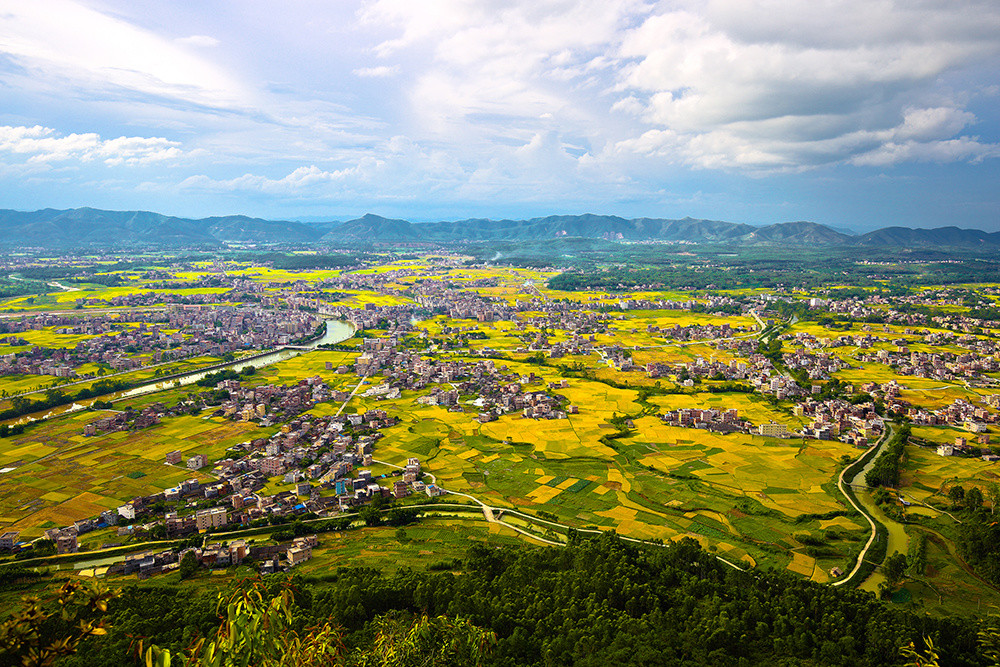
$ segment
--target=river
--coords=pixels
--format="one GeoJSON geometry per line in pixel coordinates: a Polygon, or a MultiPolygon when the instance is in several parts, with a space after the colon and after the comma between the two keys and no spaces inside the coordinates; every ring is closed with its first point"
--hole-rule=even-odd
{"type": "MultiPolygon", "coordinates": [[[[891,519],[875,504],[870,490],[866,487],[865,476],[873,466],[878,456],[873,456],[851,482],[858,500],[862,505],[875,519],[883,524],[887,530],[887,546],[886,557],[890,556],[897,552],[906,555],[908,551],[909,541],[905,526],[891,519]]],[[[880,571],[875,571],[858,587],[862,590],[878,593],[879,584],[886,579],[880,571]]],[[[886,437],[885,444],[889,442],[895,434],[890,426],[890,431],[886,437]]]]}
{"type": "MultiPolygon", "coordinates": [[[[273,352],[214,366],[208,369],[188,373],[153,383],[139,386],[117,394],[115,400],[135,397],[196,383],[207,375],[227,369],[240,369],[250,366],[258,368],[290,359],[315,349],[322,345],[339,343],[352,337],[356,330],[349,324],[339,320],[326,320],[326,332],[320,338],[300,346],[281,348],[273,352]]],[[[83,405],[74,403],[66,409],[56,408],[39,418],[43,419],[85,409],[83,405]]],[[[35,418],[22,418],[19,423],[38,420],[35,418]]]]}

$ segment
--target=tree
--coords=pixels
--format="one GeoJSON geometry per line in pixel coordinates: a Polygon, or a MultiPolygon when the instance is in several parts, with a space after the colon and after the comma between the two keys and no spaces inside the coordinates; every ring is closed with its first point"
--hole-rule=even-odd
{"type": "Polygon", "coordinates": [[[902,657],[908,659],[904,667],[939,667],[939,656],[930,637],[924,637],[924,642],[927,648],[921,652],[917,650],[913,642],[901,648],[900,652],[902,657]]]}
{"type": "Polygon", "coordinates": [[[987,488],[987,494],[990,502],[991,510],[991,514],[995,514],[998,504],[1000,504],[1000,486],[996,483],[991,483],[987,488]]]}
{"type": "Polygon", "coordinates": [[[118,593],[104,588],[99,584],[86,584],[71,579],[46,598],[30,597],[22,598],[23,607],[0,624],[0,658],[7,656],[16,656],[24,667],[50,667],[58,658],[76,653],[81,642],[88,637],[106,634],[103,618],[107,611],[109,600],[118,597],[118,593]]]}
{"type": "Polygon", "coordinates": [[[894,586],[900,582],[904,574],[908,564],[906,556],[897,551],[891,556],[887,557],[883,564],[883,572],[890,587],[894,586]]]}
{"type": "Polygon", "coordinates": [[[330,623],[307,629],[302,637],[292,629],[292,590],[288,586],[277,596],[269,599],[265,598],[266,589],[259,581],[240,588],[227,599],[220,596],[219,613],[224,619],[211,639],[203,638],[191,647],[185,656],[174,656],[166,649],[151,645],[143,652],[141,643],[138,647],[147,667],[169,667],[186,665],[190,667],[231,667],[251,665],[259,667],[313,666],[335,664],[343,649],[339,634],[330,623]]]}
{"type": "Polygon", "coordinates": [[[370,505],[368,505],[361,509],[358,514],[367,526],[372,527],[380,525],[382,521],[382,516],[380,511],[376,508],[370,505]]]}
{"type": "Polygon", "coordinates": [[[973,487],[965,493],[964,503],[967,509],[973,511],[977,511],[982,508],[984,501],[983,495],[978,487],[973,487]]]}
{"type": "Polygon", "coordinates": [[[327,622],[297,632],[295,628],[295,590],[290,581],[274,596],[264,581],[246,581],[227,599],[220,595],[220,615],[224,619],[212,638],[201,639],[182,655],[172,655],[170,651],[154,645],[140,651],[146,667],[231,667],[253,665],[257,667],[316,667],[330,665],[346,665],[362,667],[480,666],[496,641],[496,636],[464,619],[422,616],[411,622],[398,615],[387,615],[374,619],[372,640],[351,652],[345,648],[340,629],[327,622]]]}
{"type": "Polygon", "coordinates": [[[965,495],[965,489],[959,485],[955,485],[949,490],[948,494],[954,506],[958,507],[962,505],[965,495]]]}
{"type": "Polygon", "coordinates": [[[377,619],[373,625],[377,634],[370,649],[363,649],[348,664],[355,664],[361,667],[420,667],[425,665],[439,667],[480,666],[496,641],[493,633],[475,626],[467,620],[442,617],[429,618],[426,614],[408,623],[400,617],[387,615],[377,619]]]}
{"type": "Polygon", "coordinates": [[[185,553],[180,562],[179,569],[181,579],[188,579],[196,573],[200,567],[196,556],[194,550],[190,550],[185,553]]]}

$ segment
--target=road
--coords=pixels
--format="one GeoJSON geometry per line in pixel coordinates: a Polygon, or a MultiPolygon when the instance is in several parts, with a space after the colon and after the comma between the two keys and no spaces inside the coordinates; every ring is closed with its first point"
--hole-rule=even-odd
{"type": "Polygon", "coordinates": [[[336,413],[335,417],[339,417],[343,411],[358,391],[365,383],[368,377],[368,372],[360,379],[358,384],[354,388],[349,396],[345,400],[336,413]]]}

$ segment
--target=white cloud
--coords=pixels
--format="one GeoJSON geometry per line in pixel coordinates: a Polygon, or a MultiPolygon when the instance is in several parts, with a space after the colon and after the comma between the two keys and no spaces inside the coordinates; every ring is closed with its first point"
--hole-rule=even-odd
{"type": "Polygon", "coordinates": [[[593,115],[594,100],[606,86],[610,63],[606,58],[608,48],[618,42],[618,35],[644,6],[639,0],[536,0],[469,2],[458,0],[432,0],[416,3],[405,0],[379,0],[366,4],[360,13],[361,22],[398,32],[396,37],[381,41],[373,51],[383,57],[407,51],[421,55],[422,69],[417,71],[410,89],[410,106],[425,130],[438,137],[449,136],[466,145],[476,137],[488,143],[496,133],[523,142],[542,129],[535,121],[550,113],[564,130],[598,131],[599,123],[593,115]]]}
{"type": "Polygon", "coordinates": [[[376,67],[360,68],[353,70],[353,73],[357,76],[364,78],[381,78],[393,76],[398,73],[398,66],[374,66],[376,67]]]}
{"type": "Polygon", "coordinates": [[[0,52],[21,66],[30,75],[22,84],[48,85],[53,90],[72,90],[104,98],[112,90],[123,90],[218,108],[245,108],[253,105],[252,94],[220,67],[192,53],[184,46],[206,46],[212,38],[197,36],[187,38],[186,45],[177,43],[114,17],[101,13],[73,0],[6,0],[0,13],[0,52]]]}
{"type": "Polygon", "coordinates": [[[616,106],[633,113],[641,103],[646,124],[671,133],[647,133],[618,143],[620,149],[667,152],[688,164],[711,168],[801,168],[832,162],[875,163],[854,158],[863,155],[882,155],[887,163],[933,155],[942,160],[982,159],[996,152],[989,144],[957,140],[962,149],[944,149],[937,142],[949,140],[976,120],[955,101],[935,107],[923,106],[937,95],[940,77],[1000,53],[1000,5],[980,3],[909,3],[850,0],[806,4],[789,0],[769,0],[762,5],[718,0],[706,6],[691,2],[689,10],[671,5],[624,35],[619,53],[627,62],[617,87],[628,95],[616,106]],[[873,149],[872,142],[884,144],[886,150],[873,149]]]}
{"type": "Polygon", "coordinates": [[[27,127],[0,126],[0,152],[25,157],[29,163],[38,164],[73,161],[82,162],[100,161],[110,166],[125,165],[133,166],[176,159],[184,155],[177,142],[157,137],[120,137],[112,139],[103,139],[95,133],[60,135],[53,129],[40,126],[27,127]]]}
{"type": "Polygon", "coordinates": [[[181,12],[145,3],[138,9],[123,0],[0,0],[0,85],[5,90],[0,123],[0,169],[73,174],[86,162],[97,167],[91,182],[104,182],[104,165],[162,164],[162,174],[142,177],[169,192],[257,194],[276,199],[439,201],[633,201],[656,196],[672,179],[692,181],[691,167],[761,175],[839,165],[884,169],[908,162],[974,162],[997,157],[995,114],[980,111],[1000,89],[1000,4],[993,0],[641,0],[356,0],[353,5],[316,0],[291,4],[279,16],[265,0],[245,0],[238,11],[190,7],[181,12]],[[98,133],[68,133],[86,122],[98,133]]]}
{"type": "Polygon", "coordinates": [[[204,47],[213,48],[219,46],[220,42],[219,40],[213,37],[205,35],[192,35],[187,37],[174,40],[179,44],[200,47],[204,47]]]}
{"type": "Polygon", "coordinates": [[[911,140],[898,143],[891,141],[870,152],[859,155],[851,159],[852,164],[882,167],[910,161],[946,163],[960,161],[978,162],[988,158],[1000,158],[1000,145],[982,143],[975,138],[965,136],[955,139],[920,142],[911,140]]]}
{"type": "Polygon", "coordinates": [[[373,159],[367,159],[357,165],[340,170],[328,171],[320,169],[314,165],[298,168],[281,178],[275,179],[248,173],[236,178],[219,180],[203,175],[190,176],[180,183],[181,189],[210,190],[208,191],[259,192],[277,194],[302,194],[319,186],[335,184],[354,178],[364,178],[366,173],[378,168],[379,162],[373,159]]]}

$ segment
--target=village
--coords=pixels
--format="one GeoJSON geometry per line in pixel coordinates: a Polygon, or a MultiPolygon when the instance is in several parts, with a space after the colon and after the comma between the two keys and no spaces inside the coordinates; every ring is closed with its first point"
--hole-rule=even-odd
{"type": "MultiPolygon", "coordinates": [[[[701,301],[639,298],[547,300],[526,285],[515,299],[488,298],[475,290],[498,285],[492,278],[465,281],[419,280],[404,291],[397,282],[408,275],[399,270],[285,284],[279,292],[261,290],[260,283],[216,274],[186,286],[225,288],[224,298],[245,300],[242,305],[211,304],[219,295],[191,295],[195,303],[170,303],[151,292],[111,298],[110,305],[152,308],[127,312],[20,315],[1,322],[6,345],[31,348],[0,359],[0,374],[47,374],[71,379],[85,363],[116,372],[200,355],[217,357],[289,345],[310,336],[327,319],[345,320],[358,333],[349,361],[327,364],[326,371],[358,384],[354,392],[332,387],[318,375],[284,385],[261,383],[234,371],[169,405],[157,401],[140,408],[104,406],[80,431],[86,437],[151,429],[183,414],[277,428],[274,434],[241,442],[216,461],[196,452],[170,451],[162,464],[202,474],[156,492],[123,500],[117,508],[44,531],[58,555],[81,552],[79,537],[95,530],[112,530],[118,537],[99,546],[107,550],[152,539],[185,540],[186,547],[129,554],[107,573],[148,577],[177,570],[185,556],[208,569],[250,562],[265,574],[309,561],[329,520],[349,526],[364,508],[434,498],[447,492],[425,476],[418,456],[389,471],[376,459],[379,440],[400,420],[392,411],[376,408],[319,416],[310,411],[319,404],[348,405],[355,394],[375,403],[411,397],[415,406],[436,406],[483,426],[502,419],[571,420],[586,410],[565,397],[581,375],[569,373],[555,382],[523,367],[525,361],[554,369],[566,358],[589,357],[627,378],[633,374],[691,393],[715,388],[754,396],[787,409],[788,419],[753,422],[733,406],[671,408],[654,414],[665,426],[782,440],[838,441],[864,451],[884,437],[892,419],[904,418],[914,425],[946,426],[969,434],[933,447],[937,454],[997,460],[989,435],[1000,400],[991,394],[980,405],[963,399],[933,410],[904,401],[898,380],[852,384],[835,378],[862,365],[881,364],[902,377],[991,385],[998,367],[996,341],[976,334],[960,319],[930,322],[922,315],[895,311],[890,298],[807,299],[808,309],[862,318],[879,318],[849,333],[820,336],[807,331],[781,332],[782,315],[769,309],[793,302],[781,294],[752,297],[711,296],[701,301]],[[679,363],[635,361],[645,348],[707,346],[720,354],[679,363]],[[628,327],[636,313],[690,313],[719,318],[718,323],[682,322],[628,327]],[[354,306],[331,302],[345,291],[361,289],[410,300],[402,305],[370,303],[354,306]],[[43,329],[57,335],[87,337],[66,349],[32,345],[24,338],[43,329]],[[280,539],[253,541],[237,534],[271,525],[280,539]],[[487,331],[501,322],[515,345],[493,345],[487,331]],[[315,533],[283,535],[281,525],[316,526],[315,533]],[[644,335],[652,344],[641,346],[617,341],[621,335],[644,335]],[[762,346],[761,333],[772,328],[778,348],[762,346]],[[444,322],[434,334],[420,324],[426,319],[444,322]],[[724,321],[733,315],[758,326],[724,321]]],[[[0,535],[0,548],[28,549],[15,530],[0,535]]],[[[164,273],[162,287],[175,286],[164,273]]]]}
{"type": "Polygon", "coordinates": [[[203,356],[221,357],[232,353],[277,347],[308,336],[324,321],[316,313],[286,308],[278,309],[247,306],[173,306],[160,310],[138,311],[112,315],[25,315],[0,321],[0,333],[7,334],[0,342],[12,346],[30,346],[26,339],[16,334],[47,329],[57,335],[86,337],[73,347],[59,348],[31,344],[31,349],[0,356],[0,375],[50,375],[60,378],[76,378],[80,367],[89,364],[97,365],[98,369],[85,374],[89,376],[102,376],[110,372],[122,372],[168,361],[203,356]]]}

